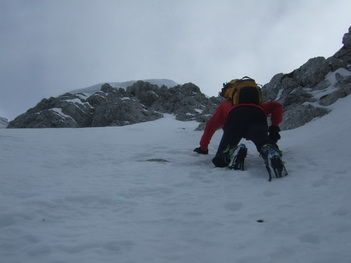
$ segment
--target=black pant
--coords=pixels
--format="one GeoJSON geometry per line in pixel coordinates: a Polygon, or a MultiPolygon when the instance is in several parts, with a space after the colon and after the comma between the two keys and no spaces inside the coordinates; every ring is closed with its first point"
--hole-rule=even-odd
{"type": "Polygon", "coordinates": [[[227,121],[223,127],[223,135],[218,148],[216,155],[212,161],[216,167],[222,167],[227,166],[223,159],[223,150],[229,145],[236,146],[240,141],[243,138],[250,140],[255,144],[259,152],[262,146],[268,143],[273,143],[268,137],[268,129],[267,118],[262,110],[258,108],[251,106],[239,106],[231,111],[228,116],[227,121]]]}

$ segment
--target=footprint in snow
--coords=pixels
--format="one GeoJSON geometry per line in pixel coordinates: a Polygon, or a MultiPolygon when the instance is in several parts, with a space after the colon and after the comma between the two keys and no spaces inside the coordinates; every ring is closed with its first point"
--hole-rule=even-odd
{"type": "Polygon", "coordinates": [[[158,162],[163,163],[170,162],[168,160],[159,158],[152,158],[154,159],[149,159],[145,161],[152,162],[158,162]]]}
{"type": "Polygon", "coordinates": [[[298,239],[303,243],[305,243],[316,244],[316,245],[320,243],[320,237],[317,235],[311,232],[312,233],[306,233],[299,236],[298,239]]]}
{"type": "Polygon", "coordinates": [[[228,202],[224,204],[224,208],[230,211],[235,212],[240,210],[243,205],[243,203],[241,202],[228,202]]]}

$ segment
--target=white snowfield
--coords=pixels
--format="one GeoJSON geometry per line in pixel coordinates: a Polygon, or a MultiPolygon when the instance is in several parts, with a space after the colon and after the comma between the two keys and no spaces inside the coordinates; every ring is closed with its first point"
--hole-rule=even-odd
{"type": "Polygon", "coordinates": [[[280,148],[284,151],[284,159],[289,175],[281,179],[274,179],[270,182],[263,162],[252,143],[243,141],[249,148],[245,171],[234,171],[214,167],[211,162],[222,133],[217,132],[211,143],[209,155],[198,155],[192,151],[198,145],[202,132],[193,131],[198,124],[194,122],[178,122],[171,115],[157,121],[122,127],[74,129],[0,129],[0,263],[70,263],[74,262],[95,263],[109,262],[128,263],[263,263],[351,263],[351,163],[350,159],[351,95],[333,104],[331,113],[300,128],[281,132],[280,148]]]}

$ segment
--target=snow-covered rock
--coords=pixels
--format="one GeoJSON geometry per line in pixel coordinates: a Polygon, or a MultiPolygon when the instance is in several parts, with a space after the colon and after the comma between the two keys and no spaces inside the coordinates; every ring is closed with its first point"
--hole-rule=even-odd
{"type": "Polygon", "coordinates": [[[315,118],[320,117],[331,111],[328,106],[332,104],[340,98],[347,96],[351,93],[351,26],[349,32],[344,35],[343,40],[344,46],[333,56],[326,59],[323,57],[318,57],[310,59],[303,65],[299,68],[288,74],[281,73],[274,76],[270,82],[263,86],[263,96],[266,101],[277,100],[283,104],[284,108],[284,118],[280,128],[285,129],[289,129],[301,126],[315,118]]]}
{"type": "Polygon", "coordinates": [[[174,114],[178,120],[194,120],[203,121],[207,119],[219,103],[221,99],[211,98],[207,98],[196,85],[189,83],[168,88],[166,85],[159,86],[143,81],[137,81],[130,86],[121,88],[112,87],[109,83],[102,84],[99,90],[90,95],[93,89],[81,90],[85,92],[70,92],[55,98],[44,99],[35,106],[9,123],[9,128],[50,128],[69,127],[73,128],[84,127],[121,126],[154,120],[163,117],[164,113],[174,114]]]}
{"type": "MultiPolygon", "coordinates": [[[[137,80],[130,80],[132,81],[120,82],[108,82],[97,84],[94,85],[86,88],[78,89],[68,92],[73,94],[78,93],[83,93],[87,95],[91,95],[99,91],[102,85],[107,83],[108,84],[112,87],[117,88],[121,88],[125,89],[130,86],[131,86],[137,82],[139,81],[137,80]]],[[[165,86],[169,88],[177,86],[178,85],[180,85],[172,80],[166,79],[146,79],[141,81],[146,82],[159,87],[165,86]]]]}

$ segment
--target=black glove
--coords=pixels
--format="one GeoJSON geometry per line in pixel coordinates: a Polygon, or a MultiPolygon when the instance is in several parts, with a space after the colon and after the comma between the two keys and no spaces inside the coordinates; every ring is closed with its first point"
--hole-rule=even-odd
{"type": "Polygon", "coordinates": [[[269,134],[268,136],[274,143],[278,143],[276,142],[281,138],[280,133],[279,135],[280,130],[279,126],[270,126],[268,130],[269,134]]]}
{"type": "Polygon", "coordinates": [[[206,151],[202,150],[199,146],[198,148],[194,149],[194,152],[197,152],[199,154],[208,154],[208,150],[204,150],[206,151]]]}

